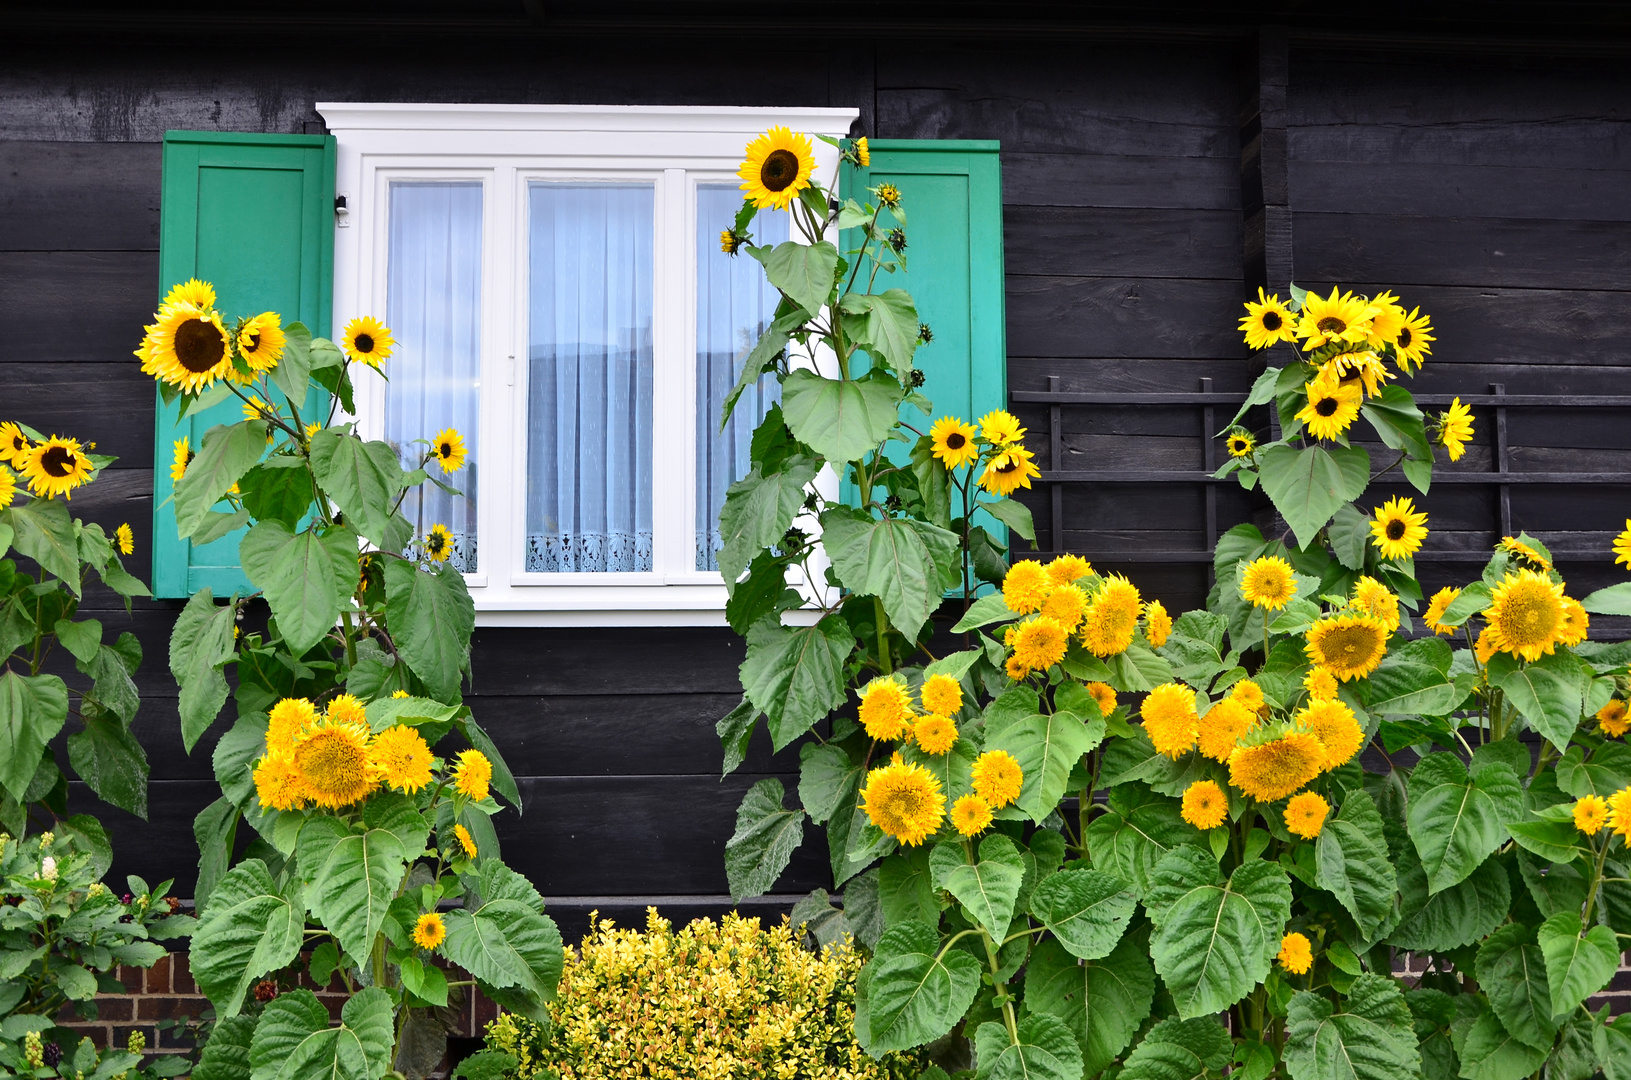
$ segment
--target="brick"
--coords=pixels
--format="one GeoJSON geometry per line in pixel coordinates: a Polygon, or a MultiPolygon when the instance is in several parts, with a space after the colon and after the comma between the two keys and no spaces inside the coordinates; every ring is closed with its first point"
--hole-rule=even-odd
{"type": "Polygon", "coordinates": [[[127,993],[138,994],[143,993],[145,971],[143,969],[126,965],[119,965],[115,976],[125,986],[127,993]]]}
{"type": "Polygon", "coordinates": [[[347,999],[347,995],[339,994],[320,994],[317,999],[328,1009],[332,1020],[337,1021],[341,1020],[341,1012],[347,999]]]}
{"type": "Polygon", "coordinates": [[[146,970],[144,982],[144,992],[150,994],[171,992],[171,982],[172,956],[168,954],[159,959],[152,967],[146,970]]]}
{"type": "Polygon", "coordinates": [[[130,1021],[134,1014],[134,998],[114,995],[101,995],[96,998],[99,1020],[111,1022],[130,1021]]]}
{"type": "MultiPolygon", "coordinates": [[[[97,1048],[106,1048],[110,1045],[108,1026],[100,1024],[74,1024],[72,1025],[63,1025],[74,1031],[79,1038],[89,1038],[97,1048]]],[[[68,1051],[73,1047],[64,1045],[63,1050],[68,1051]]]]}
{"type": "Polygon", "coordinates": [[[145,1021],[178,1018],[188,1015],[197,1016],[209,1005],[206,998],[169,995],[139,998],[137,1005],[137,1019],[145,1021]]]}
{"type": "Polygon", "coordinates": [[[189,958],[185,952],[171,953],[172,989],[176,994],[196,994],[198,990],[190,972],[189,958]]]}
{"type": "Polygon", "coordinates": [[[497,1019],[499,1012],[499,1007],[477,991],[475,991],[472,1012],[472,1029],[469,1034],[479,1038],[484,1032],[487,1024],[497,1019]]]}

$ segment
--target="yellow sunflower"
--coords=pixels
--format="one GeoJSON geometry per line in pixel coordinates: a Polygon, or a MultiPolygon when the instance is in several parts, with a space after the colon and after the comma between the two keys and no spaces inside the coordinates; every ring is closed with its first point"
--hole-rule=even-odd
{"type": "Polygon", "coordinates": [[[453,534],[443,525],[438,523],[433,525],[425,537],[423,543],[426,554],[432,561],[438,563],[445,562],[453,552],[453,534]]]}
{"type": "Polygon", "coordinates": [[[1012,611],[1021,614],[1031,614],[1040,610],[1052,588],[1049,575],[1040,563],[1033,560],[1023,560],[1013,564],[1004,576],[1002,587],[1005,605],[1012,611]]]}
{"type": "Polygon", "coordinates": [[[366,707],[363,702],[354,695],[343,693],[330,700],[325,709],[325,715],[329,721],[367,725],[366,707]]]}
{"type": "Polygon", "coordinates": [[[1419,370],[1431,350],[1430,343],[1435,340],[1428,316],[1420,314],[1419,308],[1415,308],[1404,320],[1393,342],[1397,364],[1402,371],[1409,371],[1411,363],[1419,370]]]}
{"type": "Polygon", "coordinates": [[[974,440],[978,433],[978,428],[955,417],[945,416],[935,421],[930,430],[933,456],[942,462],[947,469],[955,469],[972,463],[978,459],[980,451],[974,440]]]}
{"type": "Polygon", "coordinates": [[[1344,682],[1369,675],[1380,663],[1386,653],[1389,630],[1383,622],[1367,615],[1349,615],[1322,618],[1307,631],[1305,648],[1311,663],[1326,670],[1334,677],[1344,682]]]}
{"type": "Polygon", "coordinates": [[[1031,670],[1015,656],[1009,656],[1005,663],[1005,670],[1009,677],[1016,682],[1027,678],[1031,670]]]}
{"type": "Polygon", "coordinates": [[[1095,701],[1103,715],[1108,716],[1116,710],[1118,703],[1117,691],[1107,683],[1095,681],[1086,684],[1086,688],[1095,701]]]}
{"type": "Polygon", "coordinates": [[[920,689],[920,700],[924,711],[943,716],[953,716],[962,708],[963,700],[962,688],[957,679],[945,674],[934,674],[927,678],[920,689]]]}
{"type": "Polygon", "coordinates": [[[1631,788],[1623,788],[1608,797],[1608,825],[1615,833],[1631,843],[1631,788]]]}
{"type": "Polygon", "coordinates": [[[1313,961],[1312,946],[1310,940],[1301,932],[1292,932],[1284,935],[1276,959],[1285,971],[1294,975],[1304,975],[1311,969],[1313,961]]]}
{"type": "Polygon", "coordinates": [[[1043,603],[1040,614],[1057,622],[1065,628],[1067,632],[1074,632],[1080,625],[1086,613],[1089,603],[1088,595],[1079,587],[1073,584],[1064,584],[1056,586],[1043,603]]]}
{"type": "Polygon", "coordinates": [[[406,794],[412,795],[430,784],[432,777],[432,757],[429,747],[420,733],[411,726],[398,724],[376,735],[370,751],[370,759],[377,773],[384,783],[406,794]]]}
{"type": "Polygon", "coordinates": [[[1615,556],[1614,563],[1631,568],[1631,519],[1627,519],[1625,529],[1613,541],[1611,550],[1615,556]]]}
{"type": "Polygon", "coordinates": [[[1014,632],[1011,645],[1015,658],[1029,669],[1039,671],[1046,670],[1063,659],[1068,645],[1070,632],[1062,623],[1043,615],[1019,624],[1014,632]]]}
{"type": "Polygon", "coordinates": [[[892,209],[898,206],[902,197],[898,188],[894,184],[885,183],[872,190],[881,204],[892,209]]]}
{"type": "Polygon", "coordinates": [[[20,469],[32,445],[30,440],[15,422],[8,421],[0,424],[0,461],[20,469]]]}
{"type": "Polygon", "coordinates": [[[1382,583],[1368,576],[1361,576],[1355,584],[1349,604],[1350,610],[1375,618],[1382,623],[1389,632],[1397,630],[1402,621],[1398,598],[1382,583]]]}
{"type": "Polygon", "coordinates": [[[989,460],[978,480],[979,485],[988,492],[1006,497],[1021,488],[1030,489],[1032,479],[1040,477],[1040,470],[1034,465],[1032,452],[1017,444],[997,454],[989,460]]]}
{"type": "Polygon", "coordinates": [[[1324,440],[1334,439],[1342,435],[1358,416],[1362,397],[1358,384],[1346,384],[1337,379],[1333,373],[1323,372],[1306,385],[1307,403],[1296,415],[1314,438],[1324,440]]]}
{"type": "Polygon", "coordinates": [[[1595,714],[1599,730],[1609,737],[1621,738],[1631,727],[1631,708],[1628,708],[1627,702],[1619,699],[1612,699],[1595,714]]]}
{"type": "Polygon", "coordinates": [[[1306,348],[1313,350],[1332,342],[1362,342],[1368,336],[1372,319],[1377,311],[1363,298],[1334,287],[1329,297],[1323,297],[1311,290],[1304,298],[1302,314],[1297,331],[1299,336],[1304,338],[1306,348]]]}
{"type": "Polygon", "coordinates": [[[1262,556],[1247,564],[1242,570],[1240,576],[1241,597],[1257,607],[1273,611],[1282,609],[1295,597],[1297,588],[1293,568],[1285,559],[1275,556],[1262,556]]]}
{"type": "Polygon", "coordinates": [[[310,725],[297,738],[292,758],[301,776],[306,798],[317,806],[336,809],[352,805],[364,799],[376,789],[377,779],[369,755],[370,732],[367,724],[325,718],[310,725]]]}
{"type": "Polygon", "coordinates": [[[1289,800],[1284,813],[1284,821],[1288,831],[1306,840],[1315,839],[1320,833],[1330,809],[1329,802],[1316,792],[1301,792],[1289,800]]]}
{"type": "Polygon", "coordinates": [[[1338,697],[1338,682],[1328,670],[1317,666],[1311,668],[1305,676],[1303,684],[1312,700],[1330,700],[1338,697]]]}
{"type": "Polygon", "coordinates": [[[1516,538],[1508,536],[1503,538],[1497,546],[1514,561],[1533,570],[1549,571],[1553,568],[1551,562],[1530,545],[1516,538]]]}
{"type": "Polygon", "coordinates": [[[280,811],[303,809],[307,798],[304,778],[291,752],[278,750],[269,752],[257,761],[253,771],[253,779],[258,800],[263,808],[280,811]]]}
{"type": "Polygon", "coordinates": [[[992,809],[986,801],[978,795],[970,794],[960,797],[953,805],[950,816],[951,823],[961,836],[975,836],[990,826],[993,819],[992,809]]]}
{"type": "Polygon", "coordinates": [[[1256,713],[1233,696],[1215,703],[1199,720],[1197,726],[1197,746],[1203,756],[1221,762],[1227,761],[1238,742],[1256,723],[1256,713]]]}
{"type": "Polygon", "coordinates": [[[1564,617],[1562,626],[1558,633],[1558,642],[1563,645],[1573,647],[1587,639],[1589,627],[1589,616],[1580,601],[1566,595],[1563,599],[1564,607],[1564,617]]]}
{"type": "Polygon", "coordinates": [[[1166,642],[1172,631],[1172,619],[1160,601],[1150,601],[1144,605],[1145,631],[1146,637],[1152,647],[1161,648],[1166,642]]]}
{"type": "Polygon", "coordinates": [[[889,764],[870,771],[860,792],[862,807],[873,824],[886,834],[909,846],[919,845],[938,830],[944,818],[944,801],[940,781],[927,769],[914,763],[904,763],[897,755],[889,764]]]}
{"type": "Polygon", "coordinates": [[[459,793],[477,802],[485,800],[489,794],[489,787],[493,773],[493,765],[480,750],[470,749],[460,753],[457,758],[453,776],[454,786],[459,793]]]}
{"type": "Polygon", "coordinates": [[[467,859],[475,859],[478,854],[478,848],[468,829],[462,824],[456,823],[454,827],[455,840],[467,859]]]}
{"type": "Polygon", "coordinates": [[[1320,370],[1320,374],[1331,374],[1342,385],[1352,387],[1356,385],[1363,388],[1365,396],[1373,397],[1378,395],[1392,376],[1374,353],[1367,351],[1338,354],[1326,361],[1320,370]]]}
{"type": "Polygon", "coordinates": [[[863,167],[870,167],[870,156],[869,145],[867,137],[863,136],[855,140],[853,144],[853,150],[858,164],[863,167]]]}
{"type": "Polygon", "coordinates": [[[415,944],[425,950],[434,949],[444,941],[446,936],[446,930],[441,914],[434,912],[419,915],[412,933],[412,938],[415,944]]]}
{"type": "Polygon", "coordinates": [[[197,393],[233,372],[230,338],[217,312],[182,303],[160,309],[156,322],[135,355],[142,358],[142,371],[176,387],[186,393],[197,393]]]}
{"type": "Polygon", "coordinates": [[[1447,411],[1439,414],[1437,438],[1438,444],[1446,449],[1449,460],[1453,462],[1459,460],[1465,452],[1465,445],[1473,438],[1474,426],[1470,408],[1462,404],[1457,396],[1447,411]]]}
{"type": "Polygon", "coordinates": [[[742,181],[739,187],[757,208],[783,210],[810,184],[815,164],[812,144],[806,135],[793,133],[786,126],[774,126],[748,144],[745,149],[745,159],[738,168],[738,175],[742,181]]]}
{"type": "MultiPolygon", "coordinates": [[[[1072,554],[1065,554],[1057,557],[1048,563],[1045,569],[1048,579],[1056,585],[1071,584],[1093,573],[1092,565],[1088,560],[1072,554]]],[[[1628,520],[1628,533],[1631,533],[1631,520],[1628,520]]]]}
{"type": "Polygon", "coordinates": [[[1140,708],[1142,723],[1157,751],[1175,760],[1195,747],[1199,732],[1194,691],[1180,683],[1168,683],[1156,687],[1147,695],[1140,708]]]}
{"type": "Polygon", "coordinates": [[[1230,783],[1258,802],[1274,802],[1293,794],[1322,772],[1328,756],[1323,745],[1312,733],[1292,729],[1275,738],[1251,745],[1239,745],[1232,753],[1229,761],[1230,783]]]}
{"type": "Polygon", "coordinates": [[[940,756],[949,752],[957,742],[959,732],[954,722],[946,716],[931,714],[919,720],[914,727],[913,732],[916,743],[923,752],[932,756],[940,756]]]}
{"type": "Polygon", "coordinates": [[[1027,430],[1021,426],[1015,416],[1005,410],[998,409],[988,413],[978,421],[982,439],[996,447],[1004,447],[1021,442],[1027,430]]]}
{"type": "Polygon", "coordinates": [[[1085,615],[1081,632],[1081,641],[1095,656],[1106,657],[1126,652],[1135,637],[1143,604],[1138,589],[1122,575],[1110,575],[1102,580],[1085,615]]]}
{"type": "Polygon", "coordinates": [[[445,474],[450,474],[462,467],[466,457],[466,451],[462,438],[457,430],[449,428],[438,433],[431,441],[431,451],[433,458],[437,460],[445,474]]]}
{"type": "Polygon", "coordinates": [[[911,732],[913,719],[911,699],[904,686],[892,678],[874,679],[862,692],[858,715],[869,736],[877,741],[891,741],[901,739],[911,732]]]}
{"type": "Polygon", "coordinates": [[[1229,433],[1226,443],[1229,454],[1235,459],[1247,457],[1254,453],[1256,446],[1255,438],[1245,430],[1236,429],[1229,433]]]}
{"type": "Polygon", "coordinates": [[[0,509],[9,507],[14,500],[16,491],[16,478],[6,466],[0,466],[0,509]]]}
{"type": "Polygon", "coordinates": [[[1608,818],[1608,802],[1600,796],[1588,795],[1578,799],[1573,806],[1573,821],[1577,830],[1588,836],[1594,836],[1604,827],[1608,818]]]}
{"type": "Polygon", "coordinates": [[[720,250],[725,254],[734,256],[739,250],[744,242],[744,237],[740,235],[732,227],[720,231],[720,250]]]}
{"type": "Polygon", "coordinates": [[[345,328],[340,346],[351,360],[363,363],[378,370],[385,359],[391,356],[396,343],[388,328],[369,315],[352,319],[345,328]]]}
{"type": "Polygon", "coordinates": [[[1492,629],[1499,633],[1504,650],[1529,661],[1538,660],[1541,656],[1551,654],[1563,627],[1565,612],[1563,586],[1553,582],[1544,574],[1529,569],[1508,575],[1494,590],[1490,606],[1485,613],[1492,629]]]}
{"type": "Polygon", "coordinates": [[[995,750],[982,753],[976,760],[971,770],[971,780],[974,792],[982,798],[994,809],[1001,809],[1016,800],[1023,786],[1023,772],[1016,759],[1005,751],[995,750]]]}
{"type": "Polygon", "coordinates": [[[247,319],[239,330],[237,339],[240,354],[253,373],[260,373],[274,369],[282,357],[286,341],[279,314],[269,311],[247,319]]]}
{"type": "Polygon", "coordinates": [[[1475,654],[1477,661],[1481,664],[1487,664],[1495,653],[1502,651],[1503,647],[1499,632],[1492,627],[1487,626],[1479,632],[1475,642],[1475,654]]]}
{"type": "Polygon", "coordinates": [[[31,493],[40,498],[53,498],[60,494],[66,499],[71,498],[71,491],[89,481],[94,468],[78,440],[56,436],[52,436],[31,448],[20,471],[27,482],[31,493]]]}
{"type": "Polygon", "coordinates": [[[1248,679],[1242,679],[1230,687],[1228,696],[1239,703],[1254,715],[1262,712],[1266,703],[1261,687],[1256,681],[1248,679]]]}
{"type": "Polygon", "coordinates": [[[1216,782],[1211,780],[1201,780],[1188,785],[1182,796],[1180,813],[1183,820],[1200,830],[1209,830],[1222,824],[1228,817],[1228,802],[1226,794],[1216,782]]]}
{"type": "Polygon", "coordinates": [[[1428,532],[1426,525],[1429,516],[1415,510],[1412,498],[1394,496],[1378,508],[1371,523],[1372,541],[1385,559],[1407,560],[1419,549],[1428,532]]]}
{"type": "Polygon", "coordinates": [[[1367,343],[1371,348],[1380,350],[1387,346],[1393,345],[1407,317],[1405,312],[1398,302],[1399,298],[1389,290],[1372,297],[1369,302],[1376,309],[1367,338],[1367,343]]]}
{"type": "Polygon", "coordinates": [[[303,731],[317,719],[317,712],[312,702],[305,698],[283,698],[275,704],[270,713],[266,744],[270,752],[286,752],[292,754],[303,731]]]}
{"type": "MultiPolygon", "coordinates": [[[[115,543],[120,553],[127,556],[134,553],[134,538],[131,526],[127,523],[123,523],[115,529],[114,538],[115,543]]],[[[3,482],[0,482],[0,487],[4,486],[3,482]]]]}
{"type": "Polygon", "coordinates": [[[1265,349],[1280,341],[1295,341],[1297,334],[1297,317],[1286,303],[1282,301],[1277,294],[1265,295],[1265,290],[1260,286],[1258,302],[1245,301],[1246,315],[1241,318],[1239,328],[1245,335],[1244,339],[1249,348],[1256,350],[1265,349]]]}
{"type": "Polygon", "coordinates": [[[1346,763],[1360,750],[1364,742],[1364,733],[1352,709],[1336,697],[1324,699],[1313,699],[1294,716],[1293,723],[1316,737],[1325,749],[1326,757],[1325,770],[1329,771],[1346,763]]]}
{"type": "Polygon", "coordinates": [[[190,449],[188,437],[185,436],[175,441],[173,447],[173,459],[169,471],[173,483],[179,483],[185,473],[187,467],[196,456],[195,452],[190,449]]]}
{"type": "Polygon", "coordinates": [[[1446,586],[1437,591],[1430,600],[1429,605],[1423,617],[1424,625],[1436,635],[1453,636],[1458,627],[1444,624],[1440,621],[1448,608],[1461,593],[1460,588],[1446,586]]]}
{"type": "Polygon", "coordinates": [[[216,302],[216,294],[212,284],[193,278],[172,287],[164,299],[161,306],[183,304],[206,310],[214,307],[216,302]]]}

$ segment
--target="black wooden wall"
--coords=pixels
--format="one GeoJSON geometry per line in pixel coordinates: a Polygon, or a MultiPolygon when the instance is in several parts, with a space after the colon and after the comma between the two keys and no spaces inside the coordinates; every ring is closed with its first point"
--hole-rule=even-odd
{"type": "MultiPolygon", "coordinates": [[[[1211,18],[1111,30],[1065,24],[899,30],[830,55],[703,24],[551,31],[543,24],[331,30],[289,20],[200,22],[182,50],[125,9],[100,21],[16,20],[0,78],[0,416],[93,440],[120,462],[72,504],[107,527],[131,521],[142,558],[150,549],[153,389],[130,356],[156,294],[159,146],[165,128],[318,131],[317,99],[858,106],[866,133],[885,138],[999,138],[1003,145],[1010,390],[1098,395],[1107,403],[1058,405],[1016,403],[1050,469],[1200,469],[1207,460],[1201,407],[1118,404],[1119,394],[1200,390],[1242,394],[1255,372],[1234,328],[1243,296],[1260,284],[1392,286],[1434,315],[1441,341],[1416,388],[1431,393],[1623,393],[1631,357],[1631,76],[1611,35],[1580,29],[1561,44],[1399,38],[1360,44],[1301,29],[1211,18]]],[[[680,916],[725,905],[722,848],[743,790],[761,776],[796,772],[796,757],[758,745],[741,772],[721,782],[712,722],[735,702],[741,645],[726,629],[478,629],[471,703],[521,777],[528,811],[501,819],[507,858],[533,878],[571,934],[591,907],[628,919],[649,900],[680,916]]],[[[1180,611],[1203,600],[1211,535],[1262,510],[1233,486],[1070,482],[1032,495],[1045,546],[1081,551],[1180,611]]],[[[86,601],[111,629],[133,627],[147,650],[138,730],[154,764],[149,825],[108,809],[121,870],[189,883],[195,858],[190,820],[214,796],[207,746],[184,755],[164,656],[175,604],[142,603],[131,618],[96,591],[86,601]]],[[[1506,521],[1559,545],[1574,593],[1618,579],[1606,547],[1631,508],[1627,487],[1509,484],[1506,521]]],[[[1625,470],[1631,451],[1624,409],[1512,409],[1506,421],[1511,470],[1625,470]]],[[[1500,485],[1442,483],[1423,501],[1435,529],[1423,564],[1432,580],[1466,579],[1503,524],[1500,485]]],[[[788,896],[824,883],[821,851],[811,850],[778,886],[788,896]]],[[[1479,437],[1460,470],[1494,469],[1492,410],[1479,409],[1479,437]]]]}

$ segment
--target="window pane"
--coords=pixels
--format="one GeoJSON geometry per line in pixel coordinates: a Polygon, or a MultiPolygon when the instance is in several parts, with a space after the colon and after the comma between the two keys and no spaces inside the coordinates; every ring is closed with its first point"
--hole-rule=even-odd
{"type": "Polygon", "coordinates": [[[534,183],[529,186],[529,427],[526,531],[528,572],[648,571],[652,569],[653,188],[652,184],[534,183]]]}
{"type": "MultiPolygon", "coordinates": [[[[698,185],[697,227],[697,418],[696,565],[698,570],[718,570],[717,554],[723,544],[717,521],[728,487],[750,470],[749,451],[752,432],[781,392],[774,374],[766,375],[743,391],[729,423],[721,431],[719,418],[743,362],[773,318],[779,294],[768,282],[760,263],[746,255],[729,256],[720,249],[719,230],[730,225],[742,204],[742,194],[735,184],[698,185]]],[[[761,211],[751,227],[755,244],[775,244],[788,240],[790,216],[784,211],[761,211]]]]}
{"type": "Polygon", "coordinates": [[[466,493],[456,498],[427,483],[410,490],[401,508],[421,538],[436,524],[442,524],[454,535],[450,563],[465,573],[477,570],[476,509],[480,358],[482,186],[479,182],[395,182],[391,183],[386,321],[400,345],[387,366],[386,440],[396,449],[406,469],[420,467],[426,447],[413,443],[453,427],[462,436],[467,455],[463,469],[447,477],[433,464],[430,472],[466,493]]]}

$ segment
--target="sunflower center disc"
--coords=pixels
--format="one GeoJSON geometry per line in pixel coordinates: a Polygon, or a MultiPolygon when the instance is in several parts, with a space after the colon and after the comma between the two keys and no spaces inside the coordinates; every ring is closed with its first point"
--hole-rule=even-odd
{"type": "Polygon", "coordinates": [[[1347,329],[1346,324],[1343,320],[1332,316],[1328,316],[1317,322],[1317,327],[1321,332],[1328,333],[1339,333],[1347,329]]]}
{"type": "Polygon", "coordinates": [[[966,441],[965,437],[960,433],[954,432],[947,436],[946,443],[947,447],[952,450],[956,450],[960,449],[965,445],[966,441]]]}
{"type": "Polygon", "coordinates": [[[200,319],[189,319],[178,328],[175,335],[175,352],[181,365],[194,375],[207,372],[220,363],[225,349],[225,341],[222,333],[212,322],[200,319]]]}
{"type": "Polygon", "coordinates": [[[1280,329],[1282,325],[1282,320],[1279,314],[1273,311],[1265,312],[1262,319],[1262,324],[1265,329],[1272,331],[1276,331],[1280,329]]]}
{"type": "Polygon", "coordinates": [[[792,184],[798,176],[799,164],[797,156],[789,150],[777,149],[767,156],[761,170],[761,181],[765,188],[773,192],[779,192],[792,184]]]}
{"type": "Polygon", "coordinates": [[[1330,397],[1326,397],[1321,399],[1316,406],[1316,412],[1323,417],[1328,417],[1332,415],[1337,411],[1338,405],[1337,399],[1330,397]]]}
{"type": "Polygon", "coordinates": [[[261,334],[256,332],[251,335],[246,351],[253,352],[257,350],[259,346],[261,334]]]}
{"type": "Polygon", "coordinates": [[[1019,463],[1016,461],[1010,461],[999,467],[996,471],[1003,474],[1013,472],[1019,468],[1019,463]]]}
{"type": "Polygon", "coordinates": [[[369,353],[373,351],[375,343],[371,335],[363,333],[357,335],[354,341],[354,347],[358,352],[365,353],[369,353]]]}
{"type": "Polygon", "coordinates": [[[1408,327],[1404,327],[1399,330],[1397,341],[1397,345],[1402,348],[1409,348],[1413,339],[1412,331],[1408,327]]]}
{"type": "Polygon", "coordinates": [[[446,458],[451,457],[453,452],[450,444],[445,442],[440,445],[439,450],[441,457],[446,458]]]}
{"type": "Polygon", "coordinates": [[[71,474],[74,463],[74,455],[67,448],[60,446],[50,446],[42,455],[40,460],[42,469],[51,476],[57,478],[62,478],[71,474]]]}
{"type": "Polygon", "coordinates": [[[1406,531],[1406,527],[1403,521],[1395,519],[1389,522],[1386,527],[1386,535],[1390,540],[1397,541],[1402,539],[1406,531]]]}

